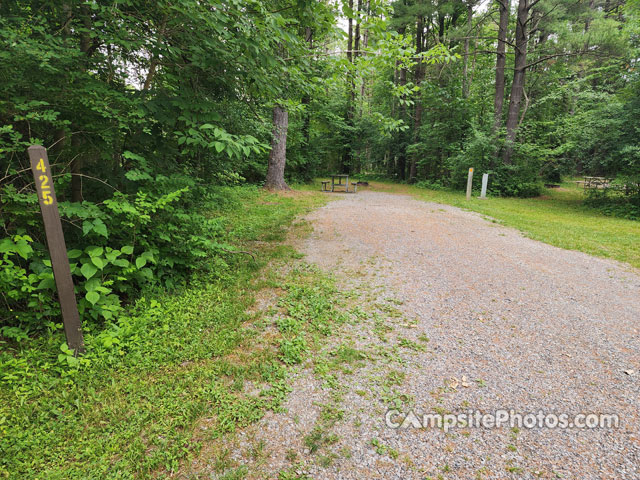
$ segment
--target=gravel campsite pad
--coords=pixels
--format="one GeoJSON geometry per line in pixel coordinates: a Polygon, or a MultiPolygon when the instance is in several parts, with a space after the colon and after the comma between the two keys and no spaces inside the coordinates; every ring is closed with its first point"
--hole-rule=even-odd
{"type": "Polygon", "coordinates": [[[640,479],[640,274],[628,266],[536,242],[476,214],[443,205],[421,202],[406,196],[364,191],[335,200],[308,216],[315,232],[300,246],[306,261],[334,274],[342,290],[355,292],[347,307],[358,320],[344,325],[320,354],[297,371],[284,413],[268,413],[259,423],[237,435],[231,455],[250,466],[248,477],[340,479],[511,478],[640,479]],[[409,413],[439,415],[510,410],[515,414],[567,414],[570,421],[578,414],[616,414],[619,426],[591,428],[466,427],[462,424],[448,429],[412,424],[392,429],[384,419],[391,409],[394,426],[409,413]],[[260,463],[246,453],[258,443],[264,452],[260,463]]]}

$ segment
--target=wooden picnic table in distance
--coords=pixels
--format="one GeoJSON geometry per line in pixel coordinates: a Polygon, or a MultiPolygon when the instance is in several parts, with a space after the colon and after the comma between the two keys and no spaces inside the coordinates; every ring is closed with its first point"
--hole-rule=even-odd
{"type": "Polygon", "coordinates": [[[335,175],[331,175],[331,191],[334,192],[334,188],[337,186],[345,186],[345,192],[348,192],[349,188],[349,175],[345,174],[339,174],[335,175]],[[346,182],[344,185],[342,182],[344,178],[346,182]],[[337,184],[336,180],[338,180],[337,184]]]}
{"type": "Polygon", "coordinates": [[[357,182],[349,184],[349,174],[335,174],[328,176],[332,179],[329,181],[322,181],[322,191],[329,192],[334,192],[336,187],[345,187],[344,193],[357,193],[357,182]],[[353,185],[353,189],[351,192],[349,189],[350,185],[353,185]],[[330,183],[331,185],[331,190],[328,189],[330,183]],[[342,182],[344,178],[344,183],[342,182]]]}
{"type": "Polygon", "coordinates": [[[582,184],[582,185],[585,190],[590,189],[600,189],[609,188],[613,179],[605,177],[584,176],[584,181],[577,181],[576,183],[578,187],[582,184]]]}
{"type": "Polygon", "coordinates": [[[345,174],[338,174],[334,175],[330,175],[331,179],[331,191],[334,192],[334,188],[337,186],[345,186],[345,191],[349,192],[348,191],[349,183],[349,175],[345,174]],[[343,178],[344,180],[345,178],[346,182],[344,185],[342,182],[343,178]],[[337,184],[336,180],[338,180],[337,184]]]}

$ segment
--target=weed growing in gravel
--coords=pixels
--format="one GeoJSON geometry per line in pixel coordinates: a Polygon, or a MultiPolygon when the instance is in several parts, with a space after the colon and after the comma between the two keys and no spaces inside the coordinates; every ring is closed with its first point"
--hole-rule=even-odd
{"type": "Polygon", "coordinates": [[[353,325],[356,325],[363,321],[367,319],[369,315],[365,312],[363,308],[359,306],[357,306],[352,309],[349,312],[351,316],[351,319],[349,323],[353,325]]]}
{"type": "Polygon", "coordinates": [[[342,344],[332,354],[336,362],[341,363],[353,364],[354,363],[365,358],[364,354],[351,346],[349,346],[342,344]]]}
{"type": "Polygon", "coordinates": [[[380,455],[384,455],[388,454],[394,460],[398,458],[399,452],[395,449],[382,443],[379,439],[373,438],[370,443],[375,449],[376,453],[380,455]]]}
{"type": "Polygon", "coordinates": [[[381,401],[387,405],[387,408],[399,410],[405,409],[409,407],[413,402],[413,396],[406,394],[401,393],[396,390],[389,387],[384,384],[381,388],[381,393],[380,397],[381,401]]]}
{"type": "Polygon", "coordinates": [[[396,308],[388,304],[381,304],[379,303],[374,306],[379,310],[379,311],[385,313],[388,317],[393,318],[399,318],[403,316],[402,312],[396,308]]]}
{"type": "Polygon", "coordinates": [[[318,463],[321,467],[326,468],[332,465],[337,458],[339,458],[338,455],[332,452],[330,452],[325,455],[320,456],[318,459],[318,463]]]}
{"type": "Polygon", "coordinates": [[[324,427],[317,425],[310,433],[305,436],[303,442],[305,446],[309,449],[310,453],[314,453],[318,451],[321,447],[334,444],[338,441],[338,437],[334,434],[327,431],[324,427]]]}
{"type": "MultiPolygon", "coordinates": [[[[505,468],[507,472],[515,474],[519,474],[523,473],[523,469],[516,465],[508,465],[505,468]]],[[[508,464],[513,461],[510,460],[507,460],[507,462],[508,464]]]]}
{"type": "Polygon", "coordinates": [[[278,480],[311,480],[310,476],[304,473],[298,473],[303,466],[299,465],[286,470],[279,472],[278,476],[278,480]]]}
{"type": "Polygon", "coordinates": [[[385,380],[385,385],[389,386],[394,385],[398,385],[402,384],[405,378],[405,373],[400,371],[392,370],[388,372],[388,373],[385,380]]]}
{"type": "Polygon", "coordinates": [[[329,388],[338,388],[337,379],[334,375],[330,375],[330,372],[335,372],[340,371],[347,374],[354,373],[351,368],[345,367],[348,365],[359,367],[363,366],[363,362],[366,358],[366,354],[354,348],[350,345],[341,344],[335,349],[324,354],[318,355],[314,361],[314,373],[320,377],[325,381],[325,385],[329,388]]]}
{"type": "Polygon", "coordinates": [[[238,467],[225,472],[217,477],[217,479],[222,480],[244,480],[248,472],[248,468],[245,466],[238,467]]]}
{"type": "Polygon", "coordinates": [[[387,323],[384,317],[377,313],[373,313],[374,324],[374,328],[373,330],[379,340],[386,343],[388,340],[386,336],[389,333],[393,330],[387,323]]]}
{"type": "Polygon", "coordinates": [[[308,350],[308,346],[304,337],[300,336],[296,336],[292,338],[283,338],[280,342],[280,349],[281,353],[279,358],[285,363],[289,365],[300,363],[304,357],[308,350]]]}
{"type": "Polygon", "coordinates": [[[398,342],[399,346],[418,352],[422,352],[426,351],[426,346],[422,344],[419,344],[411,340],[404,338],[400,337],[399,339],[398,337],[398,342]]]}
{"type": "Polygon", "coordinates": [[[404,301],[391,297],[389,298],[387,298],[384,300],[395,305],[399,306],[404,304],[404,301]]]}

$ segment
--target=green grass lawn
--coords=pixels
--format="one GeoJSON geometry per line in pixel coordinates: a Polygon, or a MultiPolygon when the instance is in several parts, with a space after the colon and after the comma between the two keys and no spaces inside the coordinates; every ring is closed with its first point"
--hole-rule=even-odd
{"type": "Polygon", "coordinates": [[[541,197],[528,199],[506,198],[488,198],[483,201],[474,195],[469,202],[463,192],[431,190],[385,182],[371,182],[370,190],[407,194],[421,200],[451,205],[482,214],[497,220],[502,224],[522,231],[526,236],[561,248],[580,251],[593,255],[618,260],[640,269],[640,222],[606,216],[595,210],[583,205],[584,193],[573,181],[566,181],[557,189],[546,189],[541,197]]]}

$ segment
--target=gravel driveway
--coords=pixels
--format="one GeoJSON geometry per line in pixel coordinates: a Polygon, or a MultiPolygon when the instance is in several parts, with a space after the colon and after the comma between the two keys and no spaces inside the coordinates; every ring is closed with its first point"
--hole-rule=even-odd
{"type": "Polygon", "coordinates": [[[335,274],[342,286],[360,293],[354,301],[366,313],[366,320],[346,326],[335,341],[361,352],[363,359],[335,374],[340,386],[332,388],[310,368],[299,370],[284,413],[269,413],[252,431],[241,434],[240,443],[263,441],[269,454],[256,475],[275,479],[280,471],[289,468],[291,475],[322,479],[527,478],[640,479],[640,273],[624,265],[526,239],[518,232],[456,208],[418,201],[406,196],[364,191],[332,202],[308,216],[315,231],[301,246],[307,261],[335,274]],[[384,421],[390,408],[394,425],[402,421],[411,410],[422,420],[421,414],[491,413],[512,409],[514,414],[567,414],[570,422],[576,414],[618,414],[619,426],[611,428],[513,428],[509,425],[496,428],[458,426],[448,429],[413,424],[405,428],[389,428],[384,421]],[[315,451],[308,440],[331,400],[342,413],[335,422],[324,422],[324,428],[333,435],[315,451]]]}

